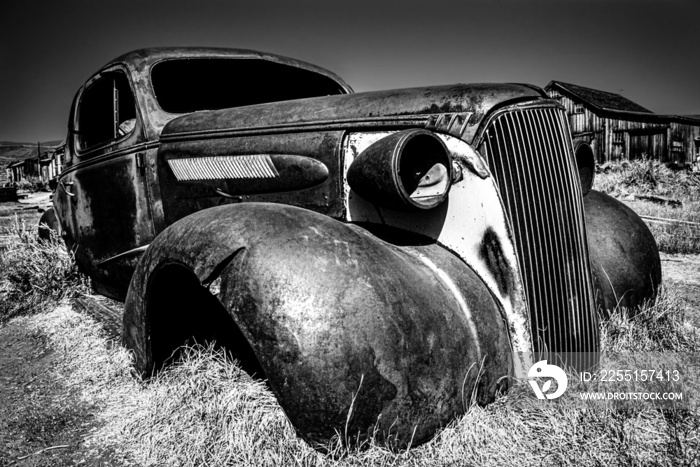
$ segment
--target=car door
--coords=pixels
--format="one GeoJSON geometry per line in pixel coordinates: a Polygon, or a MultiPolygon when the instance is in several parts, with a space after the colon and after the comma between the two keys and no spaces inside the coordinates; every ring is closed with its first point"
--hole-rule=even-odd
{"type": "Polygon", "coordinates": [[[101,72],[90,80],[78,94],[74,104],[68,148],[72,164],[61,175],[56,194],[67,244],[74,249],[79,267],[93,278],[93,286],[100,293],[119,299],[124,298],[133,269],[141,251],[154,238],[154,232],[143,160],[145,152],[150,146],[144,135],[142,118],[138,110],[129,76],[122,67],[115,67],[101,72]]]}

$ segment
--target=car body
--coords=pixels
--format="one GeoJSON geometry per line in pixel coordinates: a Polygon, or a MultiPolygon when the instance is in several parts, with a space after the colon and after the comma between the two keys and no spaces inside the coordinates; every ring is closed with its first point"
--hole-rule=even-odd
{"type": "Polygon", "coordinates": [[[424,441],[467,408],[472,390],[477,402],[488,403],[513,372],[545,354],[569,354],[568,363],[579,368],[592,364],[598,351],[598,312],[621,305],[632,307],[653,296],[661,281],[656,244],[644,224],[630,209],[591,188],[593,163],[584,146],[574,151],[564,109],[537,87],[517,84],[460,84],[354,94],[340,78],[324,69],[284,57],[243,50],[188,48],[135,50],[108,63],[78,91],[71,110],[65,167],[53,200],[65,242],[98,292],[125,302],[124,339],[142,372],[157,369],[188,339],[215,340],[235,354],[248,371],[264,376],[302,438],[319,447],[344,431],[344,439],[362,440],[369,436],[400,446],[424,441]]]}

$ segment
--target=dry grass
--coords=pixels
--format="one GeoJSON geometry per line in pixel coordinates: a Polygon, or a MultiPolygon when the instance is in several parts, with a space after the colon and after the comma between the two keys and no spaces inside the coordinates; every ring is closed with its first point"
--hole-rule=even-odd
{"type": "Polygon", "coordinates": [[[700,352],[700,330],[690,324],[682,302],[682,298],[675,294],[666,287],[662,287],[655,302],[646,304],[633,317],[624,309],[615,311],[601,326],[601,347],[608,352],[700,352]]]}
{"type": "Polygon", "coordinates": [[[662,222],[646,221],[657,242],[660,251],[672,254],[700,254],[700,201],[684,202],[683,206],[671,208],[646,201],[634,201],[627,204],[640,215],[694,222],[699,225],[691,225],[669,222],[662,222]]]}
{"type": "Polygon", "coordinates": [[[24,224],[27,225],[37,224],[41,215],[35,208],[29,209],[23,209],[27,207],[17,202],[4,202],[0,204],[0,252],[8,247],[9,243],[14,241],[16,226],[24,224]]]}
{"type": "MultiPolygon", "coordinates": [[[[596,175],[595,188],[610,195],[621,199],[640,215],[687,221],[700,224],[700,173],[692,173],[685,171],[673,171],[657,161],[644,160],[615,163],[609,166],[608,173],[600,173],[596,175]],[[672,207],[642,200],[630,200],[631,195],[654,195],[683,202],[681,207],[672,207]]],[[[700,253],[700,225],[691,225],[669,222],[647,222],[658,244],[660,251],[668,253],[685,253],[696,254],[700,253]]]]}
{"type": "Polygon", "coordinates": [[[5,231],[7,236],[5,246],[6,250],[0,256],[0,324],[9,319],[20,314],[33,312],[49,304],[54,304],[63,299],[75,296],[89,291],[88,280],[79,273],[71,255],[67,253],[60,239],[54,235],[50,241],[40,241],[37,236],[37,225],[24,223],[15,217],[14,223],[5,231]]]}
{"type": "MultiPolygon", "coordinates": [[[[62,357],[51,373],[64,384],[66,393],[78,394],[80,405],[94,407],[95,423],[84,439],[81,449],[87,459],[108,458],[111,465],[305,465],[332,466],[365,465],[379,466],[410,465],[691,465],[700,449],[697,413],[685,411],[667,412],[639,407],[635,410],[617,410],[592,405],[583,407],[575,400],[554,404],[535,400],[525,382],[517,382],[509,393],[487,407],[472,406],[466,415],[441,431],[433,441],[405,452],[394,453],[376,446],[363,450],[335,450],[335,456],[325,456],[314,451],[298,438],[272,395],[263,384],[251,378],[221,354],[204,347],[190,348],[179,362],[148,381],[144,381],[131,374],[131,357],[125,349],[105,339],[99,324],[64,305],[47,314],[22,318],[24,327],[47,337],[50,347],[62,351],[62,357]]],[[[646,342],[655,342],[659,332],[645,319],[639,322],[634,319],[603,324],[615,329],[621,340],[608,330],[605,334],[605,345],[617,349],[630,349],[630,343],[642,336],[646,342]],[[619,331],[622,322],[626,330],[619,331]]],[[[687,335],[688,331],[674,316],[662,329],[678,335],[660,344],[663,348],[677,348],[676,341],[684,349],[698,351],[698,339],[687,335]]],[[[662,303],[653,306],[673,314],[672,303],[662,296],[662,303]]]]}
{"type": "Polygon", "coordinates": [[[595,188],[613,196],[623,196],[631,193],[644,194],[653,194],[669,198],[690,201],[700,201],[700,174],[683,170],[672,170],[659,161],[650,159],[622,161],[610,163],[604,171],[596,174],[595,188]]]}

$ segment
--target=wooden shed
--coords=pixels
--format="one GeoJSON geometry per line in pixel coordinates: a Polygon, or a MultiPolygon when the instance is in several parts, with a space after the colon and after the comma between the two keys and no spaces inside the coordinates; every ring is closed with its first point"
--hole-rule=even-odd
{"type": "Polygon", "coordinates": [[[656,114],[618,94],[597,90],[559,81],[551,81],[545,89],[549,96],[560,101],[566,109],[569,119],[573,138],[590,143],[598,163],[622,159],[654,158],[664,162],[691,163],[700,155],[700,119],[694,116],[662,115],[656,114]]]}
{"type": "Polygon", "coordinates": [[[19,182],[27,178],[28,176],[36,174],[38,172],[37,167],[37,161],[33,159],[28,159],[24,160],[16,161],[8,165],[8,169],[9,169],[11,173],[10,182],[15,183],[19,182]]]}
{"type": "Polygon", "coordinates": [[[16,183],[23,180],[38,179],[39,181],[48,182],[58,176],[62,170],[65,156],[65,140],[55,145],[34,146],[17,155],[18,159],[8,164],[5,171],[7,177],[6,184],[16,183]]]}

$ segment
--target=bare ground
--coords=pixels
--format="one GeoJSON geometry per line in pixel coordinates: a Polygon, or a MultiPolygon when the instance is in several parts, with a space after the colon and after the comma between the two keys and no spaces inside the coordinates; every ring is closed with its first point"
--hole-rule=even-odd
{"type": "Polygon", "coordinates": [[[0,329],[0,428],[0,466],[41,466],[86,465],[80,447],[83,436],[91,428],[94,416],[92,408],[80,402],[71,391],[64,387],[51,370],[61,358],[60,350],[50,348],[44,334],[25,328],[23,320],[14,320],[0,329]]]}

